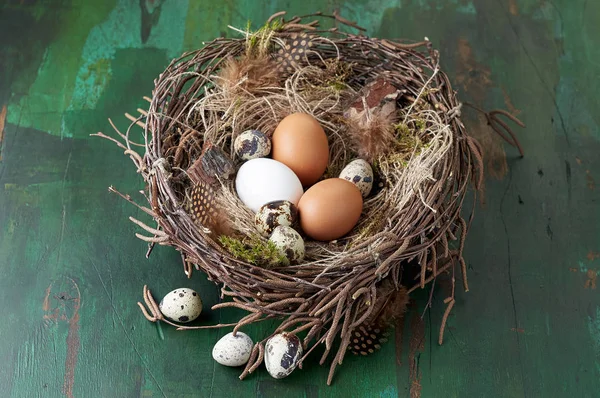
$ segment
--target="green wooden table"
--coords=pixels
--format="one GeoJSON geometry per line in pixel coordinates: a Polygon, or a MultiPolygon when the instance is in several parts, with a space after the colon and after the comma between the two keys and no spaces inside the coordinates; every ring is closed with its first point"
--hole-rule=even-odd
{"type": "MultiPolygon", "coordinates": [[[[600,176],[600,2],[577,0],[337,0],[271,1],[265,6],[253,1],[5,0],[0,7],[0,272],[0,397],[123,397],[127,396],[278,397],[447,397],[587,397],[600,396],[600,290],[596,285],[600,265],[600,189],[595,182],[600,176]],[[201,291],[207,308],[218,301],[216,289],[199,274],[188,281],[181,271],[180,255],[170,248],[157,247],[149,260],[144,257],[147,246],[133,236],[137,230],[127,216],[143,217],[134,207],[106,191],[109,184],[134,195],[143,187],[129,160],[110,143],[88,135],[109,129],[108,116],[121,128],[129,124],[122,114],[145,106],[141,96],[150,94],[153,80],[172,58],[216,36],[233,34],[226,25],[244,26],[249,18],[257,24],[283,8],[294,14],[334,10],[366,27],[370,35],[388,38],[430,39],[441,52],[443,65],[463,98],[487,108],[502,107],[519,116],[529,126],[519,134],[527,157],[519,160],[515,149],[501,146],[487,155],[488,169],[484,202],[479,206],[466,247],[471,292],[461,293],[450,317],[445,345],[437,346],[437,335],[443,311],[442,293],[436,294],[431,311],[421,318],[428,291],[417,294],[405,319],[384,349],[365,359],[348,356],[330,388],[325,386],[328,367],[319,367],[315,358],[287,379],[275,382],[263,369],[242,382],[237,379],[239,370],[217,366],[210,356],[212,346],[226,330],[180,332],[146,322],[135,305],[146,282],[158,296],[185,285],[201,291]]],[[[473,134],[493,143],[483,120],[472,113],[464,116],[473,134]]],[[[239,312],[206,310],[203,323],[236,321],[239,312]]],[[[257,339],[273,327],[266,322],[249,330],[257,339]]]]}

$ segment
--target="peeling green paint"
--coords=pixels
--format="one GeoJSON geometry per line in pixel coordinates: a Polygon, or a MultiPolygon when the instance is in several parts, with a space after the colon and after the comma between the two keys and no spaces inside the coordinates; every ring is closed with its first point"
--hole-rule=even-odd
{"type": "Polygon", "coordinates": [[[153,26],[148,40],[143,44],[141,33],[141,7],[126,0],[119,0],[105,21],[91,29],[82,52],[82,64],[78,72],[72,99],[66,110],[70,111],[77,110],[94,109],[114,71],[111,64],[117,50],[122,49],[151,48],[166,50],[165,64],[171,59],[181,54],[184,30],[184,26],[176,22],[183,19],[187,10],[187,1],[180,1],[165,9],[160,15],[158,23],[153,26]]]}
{"type": "Polygon", "coordinates": [[[49,6],[47,12],[52,14],[60,28],[58,34],[45,51],[42,62],[37,72],[35,80],[29,89],[28,94],[15,102],[9,102],[7,121],[11,123],[42,130],[54,135],[62,136],[62,112],[68,108],[75,85],[76,72],[80,66],[81,52],[88,34],[91,29],[103,20],[114,6],[114,0],[97,3],[92,10],[86,7],[87,1],[83,0],[75,0],[63,9],[57,9],[49,6]]]}

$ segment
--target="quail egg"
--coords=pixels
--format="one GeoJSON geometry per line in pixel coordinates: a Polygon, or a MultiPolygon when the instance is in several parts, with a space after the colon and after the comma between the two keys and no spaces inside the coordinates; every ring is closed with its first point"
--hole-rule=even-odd
{"type": "Polygon", "coordinates": [[[273,336],[268,340],[265,346],[265,365],[269,374],[274,378],[279,379],[283,378],[291,374],[298,364],[302,356],[303,352],[302,346],[299,338],[295,335],[287,333],[281,333],[273,336]]]}
{"type": "Polygon", "coordinates": [[[342,171],[338,177],[354,183],[360,191],[363,198],[368,196],[372,188],[374,178],[373,171],[369,163],[362,159],[358,159],[349,163],[342,171]]]}
{"type": "Polygon", "coordinates": [[[305,246],[304,241],[300,234],[292,228],[288,226],[277,226],[274,230],[270,238],[269,239],[287,259],[291,263],[299,263],[304,259],[305,251],[305,246]]]}
{"type": "Polygon", "coordinates": [[[237,136],[234,142],[234,149],[237,155],[243,160],[249,160],[268,156],[271,151],[271,142],[267,135],[258,130],[247,130],[237,136]]]}
{"type": "Polygon", "coordinates": [[[160,301],[159,308],[162,314],[168,319],[174,322],[185,323],[195,320],[200,314],[202,310],[202,302],[198,293],[191,289],[187,288],[181,288],[171,291],[160,301]]]}
{"type": "Polygon", "coordinates": [[[215,345],[212,352],[213,359],[221,365],[235,367],[243,365],[247,363],[249,359],[253,346],[253,341],[247,334],[238,331],[235,335],[233,333],[229,333],[222,337],[215,345]]]}
{"type": "Polygon", "coordinates": [[[279,200],[277,201],[269,202],[261,207],[255,216],[255,225],[260,232],[266,236],[270,235],[277,226],[287,226],[291,227],[297,220],[298,214],[297,207],[292,202],[285,200],[279,200]]]}

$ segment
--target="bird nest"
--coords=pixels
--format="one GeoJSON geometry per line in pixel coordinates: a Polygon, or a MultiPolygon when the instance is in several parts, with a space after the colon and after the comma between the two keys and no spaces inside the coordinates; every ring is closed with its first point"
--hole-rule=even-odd
{"type": "MultiPolygon", "coordinates": [[[[359,27],[337,15],[329,16],[317,14],[285,20],[283,13],[277,13],[258,31],[238,30],[243,37],[236,39],[219,38],[174,60],[156,80],[148,111],[141,110],[126,133],[118,132],[121,140],[111,138],[129,155],[148,186],[143,192],[151,207],[137,205],[157,223],[156,228],[134,218],[130,219],[148,233],[136,235],[152,247],[156,244],[173,246],[181,253],[185,273],[190,277],[194,268],[205,272],[210,280],[219,285],[223,301],[212,308],[235,307],[249,312],[234,325],[234,331],[264,319],[282,319],[273,334],[284,331],[301,336],[305,358],[318,346],[324,345],[321,363],[330,362],[328,385],[349,348],[353,347],[355,333],[385,328],[405,308],[408,294],[427,285],[443,273],[461,272],[464,289],[468,290],[463,248],[468,226],[460,211],[471,182],[478,189],[482,180],[481,151],[477,142],[467,134],[460,118],[461,106],[446,74],[439,68],[439,55],[428,40],[410,43],[365,37],[359,27]],[[281,119],[295,111],[310,114],[322,125],[329,140],[330,160],[324,177],[336,177],[351,159],[364,158],[374,167],[375,183],[372,194],[365,200],[361,218],[350,234],[329,243],[306,239],[306,256],[300,264],[278,263],[272,259],[266,239],[255,232],[254,215],[237,197],[231,175],[236,172],[218,161],[203,165],[216,172],[209,175],[197,171],[207,152],[216,148],[234,159],[233,139],[247,129],[258,129],[270,136],[281,119]],[[130,131],[137,124],[143,127],[143,143],[133,142],[130,131]],[[338,28],[322,29],[314,18],[332,21],[338,28]]],[[[265,339],[256,343],[241,378],[256,369],[264,359],[265,339]]],[[[164,320],[146,287],[143,294],[151,315],[140,305],[149,320],[164,320]]],[[[439,339],[442,343],[444,324],[454,303],[454,287],[446,307],[439,339]]],[[[132,197],[111,189],[134,204],[132,197]]]]}

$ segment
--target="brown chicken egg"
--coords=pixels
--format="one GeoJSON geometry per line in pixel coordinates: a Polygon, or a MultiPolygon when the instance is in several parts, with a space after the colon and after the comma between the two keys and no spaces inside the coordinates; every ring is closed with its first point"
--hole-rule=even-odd
{"type": "Polygon", "coordinates": [[[299,178],[303,186],[310,186],[320,179],[327,167],[329,159],[329,150],[327,136],[318,121],[310,115],[303,113],[294,113],[284,118],[278,125],[272,137],[272,158],[288,166],[299,178]]]}
{"type": "Polygon", "coordinates": [[[362,212],[363,200],[360,190],[351,182],[338,178],[331,178],[319,182],[306,191],[299,201],[298,207],[301,227],[306,234],[314,240],[327,241],[338,239],[351,231],[358,221],[362,212]]]}

